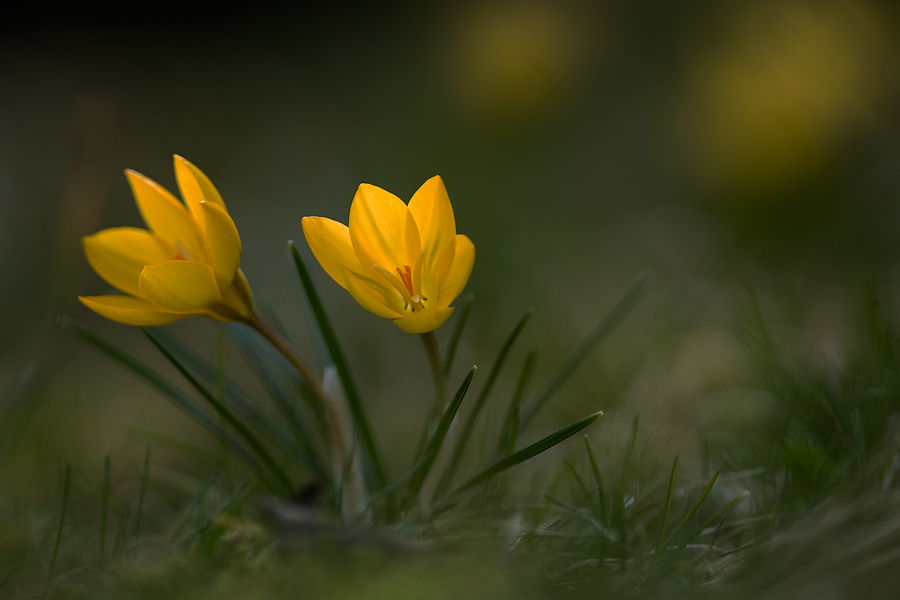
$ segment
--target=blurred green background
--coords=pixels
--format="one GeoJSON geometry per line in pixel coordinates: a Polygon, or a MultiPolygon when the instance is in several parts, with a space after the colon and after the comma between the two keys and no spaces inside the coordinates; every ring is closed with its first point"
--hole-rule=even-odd
{"type": "MultiPolygon", "coordinates": [[[[891,1],[544,1],[527,2],[343,2],[278,9],[262,4],[208,13],[175,4],[148,7],[142,16],[95,13],[74,7],[24,23],[6,22],[0,40],[0,315],[0,417],[6,422],[4,484],[13,495],[57,484],[59,470],[66,461],[97,466],[111,452],[117,469],[140,460],[147,442],[132,435],[136,423],[191,437],[200,433],[161,397],[54,325],[57,314],[73,314],[170,374],[138,330],[102,321],[77,302],[76,295],[105,293],[107,286],[89,270],[79,238],[109,226],[142,225],[122,171],[131,167],[175,191],[172,153],[183,155],[205,171],[221,192],[242,235],[244,270],[262,304],[273,307],[304,354],[316,352],[302,295],[285,243],[294,238],[308,257],[299,222],[307,214],[345,221],[358,183],[374,183],[407,200],[424,180],[439,173],[447,184],[459,230],[474,241],[478,256],[468,288],[477,298],[457,364],[486,366],[527,305],[538,309],[500,387],[507,395],[530,342],[543,348],[535,381],[552,372],[642,270],[654,271],[657,283],[642,306],[572,379],[546,414],[546,430],[600,408],[607,414],[591,432],[603,445],[625,438],[632,415],[640,411],[673,450],[696,455],[698,430],[746,424],[767,400],[752,391],[734,330],[753,289],[786,354],[837,366],[865,282],[879,285],[893,311],[900,281],[900,12],[891,1]]],[[[310,264],[347,351],[394,473],[407,461],[431,392],[419,341],[362,309],[314,263],[310,264]]],[[[170,328],[209,357],[216,325],[192,318],[170,328]]],[[[227,358],[235,377],[254,389],[234,351],[227,358]]]]}

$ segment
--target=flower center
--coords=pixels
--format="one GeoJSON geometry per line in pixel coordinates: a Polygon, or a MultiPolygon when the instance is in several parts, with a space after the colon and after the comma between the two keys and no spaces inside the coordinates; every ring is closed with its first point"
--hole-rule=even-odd
{"type": "Polygon", "coordinates": [[[175,243],[177,248],[177,252],[173,258],[173,260],[194,260],[192,256],[188,250],[182,245],[180,241],[176,240],[175,243]]]}
{"type": "Polygon", "coordinates": [[[394,273],[377,264],[372,265],[391,285],[402,296],[404,303],[404,308],[413,312],[420,310],[425,309],[425,303],[429,300],[415,291],[420,284],[421,274],[420,260],[415,271],[408,264],[402,267],[396,267],[394,273]]]}
{"type": "Polygon", "coordinates": [[[396,269],[397,273],[400,275],[401,281],[404,285],[411,296],[415,295],[413,287],[411,266],[405,264],[405,272],[398,267],[396,269]]]}
{"type": "Polygon", "coordinates": [[[413,273],[410,265],[404,265],[404,268],[397,267],[396,270],[405,289],[408,295],[403,293],[406,304],[406,308],[410,309],[414,312],[424,308],[424,301],[427,300],[415,292],[413,281],[413,273]]]}

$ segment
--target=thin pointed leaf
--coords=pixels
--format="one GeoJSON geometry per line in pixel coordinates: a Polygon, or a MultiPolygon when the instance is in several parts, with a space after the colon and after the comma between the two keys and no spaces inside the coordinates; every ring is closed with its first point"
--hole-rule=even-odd
{"type": "MultiPolygon", "coordinates": [[[[182,512],[183,518],[180,524],[172,535],[173,538],[177,538],[181,532],[188,524],[194,510],[206,497],[213,485],[214,481],[218,478],[222,469],[221,463],[201,482],[196,491],[192,496],[187,506],[182,512]]],[[[182,546],[189,540],[183,539],[176,542],[176,546],[182,546]]]]}
{"type": "Polygon", "coordinates": [[[104,456],[104,469],[103,484],[101,490],[101,514],[99,538],[99,560],[102,566],[105,562],[105,549],[106,535],[109,507],[111,480],[111,459],[108,453],[104,456]]]}
{"type": "Polygon", "coordinates": [[[71,466],[67,463],[65,473],[59,521],[52,554],[48,571],[47,580],[48,584],[52,579],[53,572],[56,564],[64,526],[66,510],[70,491],[71,475],[71,466]]]}
{"type": "Polygon", "coordinates": [[[666,537],[666,531],[671,511],[671,507],[673,494],[679,459],[679,455],[676,455],[673,465],[670,477],[666,500],[664,509],[663,520],[660,536],[656,551],[656,555],[659,556],[663,550],[666,537]]]}
{"type": "Polygon", "coordinates": [[[468,373],[441,417],[437,427],[426,445],[422,455],[421,466],[416,470],[411,478],[409,486],[409,493],[410,503],[414,502],[440,450],[441,446],[454,419],[477,370],[477,366],[473,366],[468,373]]]}
{"type": "Polygon", "coordinates": [[[694,504],[685,515],[671,531],[668,536],[664,545],[667,545],[669,540],[673,539],[687,524],[692,516],[696,513],[702,503],[710,492],[719,475],[718,470],[711,478],[694,504]]]}
{"type": "Polygon", "coordinates": [[[467,443],[478,417],[490,394],[505,361],[516,340],[534,312],[534,308],[529,306],[505,341],[495,360],[484,386],[468,418],[460,436],[456,441],[449,466],[443,474],[437,489],[437,495],[441,494],[451,482],[464,452],[467,447],[467,443]]]}
{"type": "Polygon", "coordinates": [[[209,448],[182,438],[167,431],[132,423],[128,428],[128,434],[142,440],[162,445],[187,454],[198,460],[202,460],[211,463],[217,462],[221,457],[220,453],[209,448]]]}
{"type": "Polygon", "coordinates": [[[700,527],[701,531],[744,501],[750,495],[749,491],[745,490],[729,503],[717,511],[703,522],[700,527]]]}
{"type": "Polygon", "coordinates": [[[598,344],[615,329],[615,328],[634,307],[645,291],[651,278],[646,273],[641,275],[580,345],[551,379],[532,400],[522,412],[521,428],[526,427],[540,410],[598,344]]]}
{"type": "Polygon", "coordinates": [[[151,453],[151,446],[148,444],[145,454],[144,465],[141,474],[141,482],[136,513],[134,529],[134,535],[140,535],[141,521],[143,513],[143,508],[147,484],[149,477],[149,472],[151,453]]]}
{"type": "MultiPolygon", "coordinates": [[[[284,451],[303,463],[319,477],[327,479],[328,471],[312,442],[312,437],[305,425],[294,423],[290,417],[285,420],[296,424],[296,435],[292,436],[262,411],[256,402],[226,377],[218,377],[213,366],[181,342],[159,328],[148,329],[144,331],[189,370],[208,384],[215,384],[221,392],[219,396],[223,402],[239,411],[241,418],[284,451]]],[[[281,394],[282,399],[290,396],[285,386],[281,386],[278,390],[270,389],[276,385],[268,380],[268,376],[257,373],[270,395],[281,394]]],[[[243,349],[240,342],[232,336],[236,343],[243,349]]],[[[259,357],[259,353],[253,353],[254,357],[259,357]]],[[[257,365],[250,365],[256,371],[257,365]]],[[[291,400],[283,400],[292,405],[291,400]]]]}
{"type": "Polygon", "coordinates": [[[118,347],[86,326],[69,317],[61,317],[59,321],[62,325],[71,329],[80,337],[106,354],[159,390],[176,405],[213,433],[253,469],[265,474],[265,468],[249,449],[231,432],[220,424],[210,415],[163,377],[129,353],[118,347]]]}
{"type": "Polygon", "coordinates": [[[152,335],[144,329],[148,337],[154,345],[187,380],[190,384],[214,409],[223,419],[241,435],[254,451],[260,460],[282,485],[285,492],[290,493],[294,490],[290,479],[281,467],[275,461],[249,428],[240,420],[212,394],[189,373],[162,345],[158,344],[152,335]]]}
{"type": "Polygon", "coordinates": [[[290,241],[289,245],[298,274],[322,336],[342,384],[366,460],[364,461],[375,489],[382,488],[386,481],[383,469],[370,427],[369,422],[347,359],[329,319],[313,282],[294,243],[290,241]]]}
{"type": "Polygon", "coordinates": [[[601,519],[605,516],[606,510],[606,498],[605,487],[593,452],[587,434],[584,435],[585,445],[598,493],[598,506],[600,511],[599,515],[601,519]]]}
{"type": "Polygon", "coordinates": [[[414,475],[424,464],[428,458],[424,452],[415,463],[400,475],[380,489],[379,491],[370,497],[366,505],[363,509],[355,518],[351,524],[357,524],[363,521],[368,513],[381,501],[389,498],[392,493],[398,489],[414,475]]]}
{"type": "Polygon", "coordinates": [[[583,418],[564,427],[507,458],[499,461],[486,469],[455,490],[449,497],[455,496],[477,485],[486,481],[510,468],[528,460],[542,453],[582,430],[603,415],[602,410],[583,418]]]}
{"type": "Polygon", "coordinates": [[[294,437],[298,440],[312,440],[313,436],[303,415],[298,408],[296,400],[298,396],[304,399],[308,407],[318,421],[319,429],[325,429],[324,416],[320,405],[313,398],[308,388],[293,366],[274,348],[247,326],[239,323],[232,323],[223,326],[239,349],[256,376],[293,432],[294,437]]]}
{"type": "Polygon", "coordinates": [[[620,482],[624,482],[627,476],[635,450],[637,437],[639,432],[640,422],[640,413],[637,413],[633,420],[631,432],[623,463],[620,482]]]}
{"type": "Polygon", "coordinates": [[[443,371],[445,378],[449,374],[460,338],[466,324],[474,302],[474,295],[470,293],[465,296],[463,305],[459,308],[459,315],[457,319],[448,344],[443,367],[443,371]]]}
{"type": "Polygon", "coordinates": [[[585,484],[584,481],[574,466],[570,461],[566,460],[564,464],[567,469],[574,479],[585,499],[596,512],[597,508],[593,496],[585,484]]]}
{"type": "Polygon", "coordinates": [[[505,418],[503,427],[494,456],[494,460],[511,455],[515,448],[519,429],[521,401],[533,374],[539,350],[533,346],[526,357],[518,382],[516,389],[505,418]]]}

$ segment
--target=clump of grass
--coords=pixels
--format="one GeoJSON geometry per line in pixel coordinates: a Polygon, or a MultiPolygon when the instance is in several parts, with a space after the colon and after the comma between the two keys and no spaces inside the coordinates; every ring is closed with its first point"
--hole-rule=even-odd
{"type": "MultiPolygon", "coordinates": [[[[31,507],[30,534],[3,549],[13,566],[0,573],[0,592],[63,598],[110,597],[280,597],[302,585],[309,597],[408,596],[535,597],[681,597],[723,593],[750,598],[800,585],[816,588],[816,573],[830,571],[840,586],[865,578],[874,598],[893,582],[888,566],[898,545],[894,515],[900,459],[900,374],[894,353],[899,337],[872,296],[841,371],[784,361],[757,308],[742,322],[741,335],[759,387],[775,399],[761,426],[701,441],[712,473],[696,479],[682,473],[675,455],[663,473],[646,467],[657,450],[636,416],[626,443],[617,452],[585,434],[582,444],[568,443],[569,459],[543,474],[532,472],[532,487],[513,481],[514,468],[585,430],[600,414],[590,415],[524,445],[520,435],[567,378],[632,307],[644,285],[639,283],[614,307],[557,372],[530,392],[538,351],[528,350],[509,399],[498,399],[495,383],[531,314],[517,321],[483,380],[473,366],[426,426],[421,444],[401,474],[384,473],[375,437],[357,431],[356,442],[368,492],[360,512],[346,520],[342,499],[348,481],[335,479],[328,462],[323,418],[290,364],[241,325],[224,328],[261,382],[268,398],[253,398],[224,373],[221,341],[210,362],[161,330],[147,330],[148,337],[194,391],[193,396],[87,327],[67,321],[83,338],[140,377],[206,427],[220,442],[216,453],[162,432],[136,428],[135,434],[153,444],[200,456],[207,471],[193,474],[173,472],[155,464],[149,446],[140,465],[124,469],[112,454],[93,472],[64,468],[58,492],[31,507]],[[272,498],[310,510],[312,527],[330,523],[340,535],[304,539],[291,554],[280,554],[279,522],[267,524],[258,511],[262,499],[272,498]],[[483,424],[491,434],[482,456],[474,455],[471,432],[489,402],[499,402],[500,422],[483,424]],[[849,553],[846,566],[827,561],[825,550],[849,553]],[[462,436],[452,432],[459,420],[462,436]]],[[[328,353],[348,398],[354,423],[368,419],[357,384],[343,352],[297,251],[292,250],[328,353]]],[[[468,299],[437,366],[446,377],[472,303],[468,299]]]]}

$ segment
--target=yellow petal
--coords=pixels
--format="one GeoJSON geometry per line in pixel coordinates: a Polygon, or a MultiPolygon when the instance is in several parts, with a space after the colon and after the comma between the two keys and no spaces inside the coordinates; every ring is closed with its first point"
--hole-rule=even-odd
{"type": "Polygon", "coordinates": [[[455,220],[451,204],[445,187],[442,180],[439,176],[435,176],[425,182],[416,192],[409,203],[409,209],[415,220],[424,252],[424,270],[431,271],[440,258],[444,248],[456,234],[455,220]]]}
{"type": "Polygon", "coordinates": [[[475,249],[473,244],[466,236],[457,234],[455,238],[455,253],[447,275],[441,283],[441,289],[438,301],[438,306],[444,307],[449,305],[463,290],[470,276],[475,256],[475,249]]]}
{"type": "MultiPolygon", "coordinates": [[[[402,313],[391,308],[390,303],[382,293],[371,287],[348,270],[344,270],[346,286],[344,286],[361,306],[367,310],[379,316],[397,319],[402,313]]],[[[398,296],[397,292],[393,292],[398,296]]]]}
{"type": "Polygon", "coordinates": [[[414,219],[407,206],[396,196],[378,187],[362,183],[358,189],[351,206],[349,221],[349,227],[352,246],[364,270],[374,277],[373,264],[378,264],[390,271],[398,267],[413,266],[421,251],[421,243],[414,219]]]}
{"type": "Polygon", "coordinates": [[[426,309],[415,312],[409,316],[393,320],[394,323],[404,331],[410,333],[426,333],[435,329],[444,323],[455,308],[438,308],[436,309],[426,309]]]}
{"type": "Polygon", "coordinates": [[[90,309],[104,317],[117,322],[129,325],[144,326],[164,325],[191,315],[187,313],[180,313],[164,310],[148,301],[143,299],[130,296],[114,295],[107,296],[79,297],[80,301],[90,309]]]}
{"type": "Polygon", "coordinates": [[[215,203],[204,201],[200,205],[207,235],[207,247],[218,287],[220,291],[224,294],[233,281],[240,262],[242,249],[240,237],[234,222],[223,208],[215,203]]]}
{"type": "Polygon", "coordinates": [[[157,264],[171,260],[176,252],[174,247],[166,248],[167,244],[149,231],[130,227],[122,227],[103,230],[93,235],[83,238],[84,251],[89,262],[96,273],[111,285],[128,294],[139,295],[139,275],[146,264],[157,264]]]}
{"type": "Polygon", "coordinates": [[[216,203],[227,212],[225,204],[219,192],[205,174],[189,161],[178,155],[174,155],[174,162],[177,182],[185,203],[198,220],[202,219],[199,204],[204,201],[216,203]]]}
{"type": "Polygon", "coordinates": [[[143,218],[150,230],[174,243],[180,243],[192,256],[187,258],[203,260],[203,246],[200,240],[198,225],[183,204],[162,186],[140,174],[126,169],[126,175],[131,186],[137,204],[143,218]]]}
{"type": "Polygon", "coordinates": [[[315,257],[328,275],[347,290],[344,274],[345,269],[359,275],[363,274],[362,267],[353,249],[348,227],[336,221],[322,217],[304,217],[301,222],[304,234],[308,244],[315,257]]]}
{"type": "Polygon", "coordinates": [[[176,260],[156,265],[145,266],[140,277],[140,287],[141,295],[160,307],[171,311],[182,312],[204,310],[223,300],[218,288],[212,267],[204,263],[184,260],[176,260]]]}

